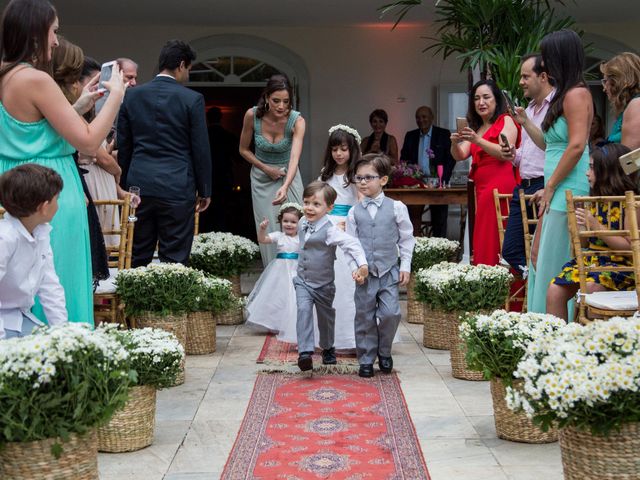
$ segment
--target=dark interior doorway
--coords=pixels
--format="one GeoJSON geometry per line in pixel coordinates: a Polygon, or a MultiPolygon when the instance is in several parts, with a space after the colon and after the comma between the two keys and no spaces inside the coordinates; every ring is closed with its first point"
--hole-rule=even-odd
{"type": "Polygon", "coordinates": [[[203,94],[208,112],[214,107],[220,108],[222,116],[219,126],[209,125],[210,144],[212,152],[213,166],[213,184],[212,205],[201,215],[200,232],[217,231],[227,231],[256,241],[256,235],[251,196],[250,173],[251,165],[239,155],[238,150],[244,115],[247,109],[255,105],[262,91],[262,87],[256,87],[190,86],[190,88],[203,94]]]}

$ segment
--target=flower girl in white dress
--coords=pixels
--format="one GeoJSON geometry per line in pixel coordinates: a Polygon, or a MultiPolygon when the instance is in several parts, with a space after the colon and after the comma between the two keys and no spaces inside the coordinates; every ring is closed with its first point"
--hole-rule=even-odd
{"type": "Polygon", "coordinates": [[[294,203],[284,203],[280,209],[278,219],[282,231],[266,234],[268,220],[264,219],[259,226],[258,241],[264,244],[274,243],[277,247],[277,257],[269,263],[256,283],[248,298],[245,313],[248,323],[260,326],[277,333],[277,340],[296,344],[296,321],[297,315],[296,296],[292,280],[296,275],[299,248],[298,223],[302,215],[302,207],[294,203]]]}

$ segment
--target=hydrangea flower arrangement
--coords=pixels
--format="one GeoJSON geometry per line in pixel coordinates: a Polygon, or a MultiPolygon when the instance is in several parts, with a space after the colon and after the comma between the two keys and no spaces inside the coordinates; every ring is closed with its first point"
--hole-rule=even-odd
{"type": "Polygon", "coordinates": [[[201,288],[201,284],[204,278],[204,273],[181,264],[161,263],[147,266],[119,271],[116,278],[116,291],[120,296],[125,305],[125,310],[128,315],[135,315],[144,312],[153,312],[161,315],[178,314],[192,311],[201,288]]]}
{"type": "Polygon", "coordinates": [[[507,401],[510,408],[524,410],[530,418],[544,429],[555,423],[560,428],[569,426],[582,430],[589,430],[596,435],[605,435],[627,423],[640,422],[640,319],[615,317],[607,321],[597,321],[585,327],[576,323],[570,324],[557,331],[549,332],[527,346],[526,352],[513,376],[524,380],[523,392],[508,388],[507,401]]]}
{"type": "Polygon", "coordinates": [[[201,270],[210,275],[219,276],[229,276],[239,274],[247,268],[259,254],[259,247],[255,242],[243,237],[224,232],[211,232],[197,235],[193,242],[189,264],[194,268],[201,270]]]}
{"type": "Polygon", "coordinates": [[[414,249],[412,260],[412,271],[416,271],[422,268],[428,268],[441,262],[448,261],[457,256],[460,249],[460,242],[453,240],[449,240],[445,238],[433,237],[416,237],[416,243],[414,249]]]}
{"type": "Polygon", "coordinates": [[[419,300],[426,303],[429,307],[447,312],[457,311],[474,312],[482,310],[492,310],[498,308],[504,304],[508,294],[512,276],[507,269],[501,266],[473,265],[446,262],[442,262],[429,268],[417,270],[416,279],[416,293],[419,300]]]}
{"type": "Polygon", "coordinates": [[[535,313],[508,312],[504,310],[497,310],[489,315],[480,314],[474,315],[470,314],[463,317],[460,326],[460,336],[466,343],[467,350],[466,357],[468,366],[472,369],[482,371],[486,379],[500,378],[505,385],[512,385],[513,373],[524,354],[528,344],[566,325],[565,321],[552,315],[535,313]]]}
{"type": "MultiPolygon", "coordinates": [[[[0,442],[27,442],[60,437],[66,440],[70,433],[82,434],[95,427],[108,421],[114,412],[124,405],[129,387],[136,375],[130,368],[129,354],[123,345],[101,328],[93,332],[87,323],[68,323],[52,327],[39,328],[31,336],[0,341],[0,442]]],[[[56,454],[62,451],[59,445],[56,454]]]]}

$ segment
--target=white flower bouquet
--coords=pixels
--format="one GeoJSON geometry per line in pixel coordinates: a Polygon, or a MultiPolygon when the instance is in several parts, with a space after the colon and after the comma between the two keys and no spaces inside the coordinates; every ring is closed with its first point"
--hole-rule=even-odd
{"type": "Polygon", "coordinates": [[[172,314],[180,314],[193,310],[197,298],[200,293],[201,285],[205,275],[199,271],[180,264],[160,263],[147,266],[119,271],[116,278],[116,291],[120,296],[125,305],[125,310],[128,315],[138,315],[144,312],[153,312],[164,316],[172,314]]]}
{"type": "Polygon", "coordinates": [[[209,275],[220,276],[227,276],[236,275],[247,269],[260,252],[257,244],[246,238],[224,232],[211,232],[197,235],[194,239],[191,251],[189,263],[192,267],[203,271],[209,275]]]}
{"type": "Polygon", "coordinates": [[[196,300],[193,311],[209,311],[215,314],[223,312],[239,305],[238,300],[232,293],[232,284],[229,280],[215,277],[209,277],[205,276],[201,281],[200,286],[200,292],[196,300]]]}
{"type": "Polygon", "coordinates": [[[136,371],[136,385],[148,385],[157,389],[166,388],[174,385],[181,370],[181,362],[184,357],[184,349],[174,334],[161,329],[151,328],[145,328],[129,330],[119,330],[111,326],[104,328],[121,343],[129,354],[132,370],[136,371]]]}
{"type": "Polygon", "coordinates": [[[528,344],[539,339],[542,335],[546,335],[561,328],[567,324],[562,320],[549,314],[509,312],[502,310],[497,310],[489,315],[479,314],[475,315],[469,314],[462,318],[460,326],[460,336],[466,343],[466,358],[468,366],[472,369],[482,371],[486,379],[501,379],[505,385],[512,385],[513,373],[524,354],[528,344]]]}
{"type": "Polygon", "coordinates": [[[455,311],[476,312],[482,310],[493,310],[504,304],[508,294],[512,276],[506,268],[499,266],[475,265],[442,262],[429,268],[417,270],[416,279],[416,293],[420,301],[424,302],[431,308],[447,312],[455,311]]]}
{"type": "Polygon", "coordinates": [[[460,242],[453,240],[449,240],[445,238],[433,237],[416,237],[416,242],[413,253],[412,262],[412,271],[416,271],[422,268],[428,268],[442,262],[450,261],[456,258],[460,249],[460,242]]]}
{"type": "MultiPolygon", "coordinates": [[[[102,329],[92,331],[87,324],[69,323],[49,328],[39,328],[31,336],[0,341],[0,443],[11,442],[27,442],[60,437],[66,440],[70,433],[82,434],[108,421],[113,413],[124,405],[130,385],[136,376],[130,369],[130,359],[126,348],[112,336],[102,329]]],[[[54,455],[61,454],[61,448],[58,444],[54,455]]]]}
{"type": "Polygon", "coordinates": [[[597,321],[585,327],[575,323],[570,324],[557,331],[549,332],[527,346],[526,352],[513,376],[524,380],[523,392],[508,388],[507,399],[510,409],[521,409],[544,429],[555,423],[561,428],[570,427],[597,435],[606,435],[629,423],[640,422],[640,319],[616,317],[607,321],[597,321]]]}

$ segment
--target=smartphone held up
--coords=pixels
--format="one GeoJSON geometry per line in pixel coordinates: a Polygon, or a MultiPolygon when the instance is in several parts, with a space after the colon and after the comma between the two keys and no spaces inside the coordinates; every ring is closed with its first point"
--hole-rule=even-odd
{"type": "Polygon", "coordinates": [[[109,91],[104,86],[104,82],[110,80],[112,74],[113,68],[117,61],[110,61],[102,64],[101,69],[98,87],[98,91],[102,92],[102,96],[96,100],[95,106],[95,110],[96,114],[100,111],[109,95],[109,91]]]}

